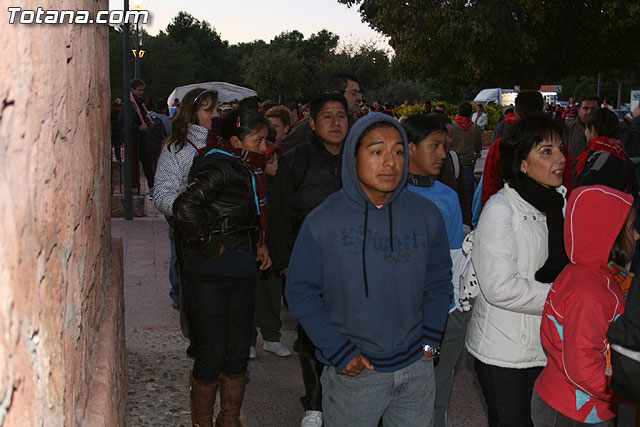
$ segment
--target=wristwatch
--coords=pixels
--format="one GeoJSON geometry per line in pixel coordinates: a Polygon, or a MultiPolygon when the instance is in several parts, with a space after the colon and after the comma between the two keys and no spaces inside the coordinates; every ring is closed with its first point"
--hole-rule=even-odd
{"type": "Polygon", "coordinates": [[[440,347],[435,347],[428,345],[424,345],[422,346],[424,351],[431,354],[434,357],[436,357],[440,355],[440,347]]]}

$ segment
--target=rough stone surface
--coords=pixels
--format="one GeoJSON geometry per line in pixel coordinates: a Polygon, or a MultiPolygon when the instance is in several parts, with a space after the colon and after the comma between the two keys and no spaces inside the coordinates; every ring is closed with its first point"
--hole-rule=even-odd
{"type": "MultiPolygon", "coordinates": [[[[121,280],[114,282],[108,268],[111,261],[110,210],[108,27],[104,25],[40,25],[8,24],[8,19],[0,19],[0,57],[4,59],[0,76],[0,274],[0,426],[59,425],[123,425],[122,383],[124,376],[122,350],[114,347],[122,338],[122,325],[115,319],[122,313],[121,280]]],[[[106,0],[87,2],[49,0],[38,2],[19,2],[22,8],[53,10],[87,8],[93,13],[109,7],[106,0]]]]}

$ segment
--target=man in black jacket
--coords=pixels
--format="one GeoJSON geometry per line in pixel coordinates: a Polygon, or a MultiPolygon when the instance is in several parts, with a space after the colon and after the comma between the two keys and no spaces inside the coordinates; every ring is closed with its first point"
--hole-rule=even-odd
{"type": "MultiPolygon", "coordinates": [[[[270,234],[269,247],[276,271],[283,270],[286,275],[290,255],[298,232],[307,214],[341,187],[340,170],[343,145],[348,131],[348,111],[347,100],[339,93],[325,93],[311,100],[309,124],[311,130],[307,143],[299,145],[284,154],[280,160],[269,205],[270,234]]],[[[306,393],[301,399],[305,412],[301,426],[322,426],[322,397],[320,379],[323,365],[315,358],[315,347],[302,328],[298,325],[298,337],[294,348],[299,353],[306,393]]]]}
{"type": "MultiPolygon", "coordinates": [[[[327,92],[333,92],[343,95],[347,103],[347,112],[349,116],[349,127],[351,127],[355,121],[355,116],[360,110],[360,106],[362,102],[362,94],[358,80],[352,75],[344,73],[337,73],[329,77],[326,87],[327,92]]],[[[309,124],[309,119],[305,118],[292,125],[290,133],[279,143],[285,153],[296,146],[304,143],[308,141],[311,131],[309,124]]]]}

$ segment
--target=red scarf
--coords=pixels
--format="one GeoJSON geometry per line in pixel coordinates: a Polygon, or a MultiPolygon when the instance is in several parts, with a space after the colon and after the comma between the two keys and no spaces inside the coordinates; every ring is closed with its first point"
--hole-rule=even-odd
{"type": "Polygon", "coordinates": [[[626,170],[628,168],[627,164],[627,160],[622,147],[620,139],[615,139],[604,136],[599,136],[592,139],[589,142],[587,151],[584,152],[577,157],[576,176],[580,175],[586,165],[588,159],[591,154],[596,151],[607,151],[615,157],[624,161],[626,170]]]}
{"type": "Polygon", "coordinates": [[[454,120],[457,123],[466,131],[474,124],[472,120],[468,117],[457,115],[456,116],[454,120]]]}
{"type": "Polygon", "coordinates": [[[267,186],[266,177],[263,171],[266,164],[267,156],[263,153],[259,153],[237,148],[222,138],[218,138],[211,130],[208,134],[206,142],[206,149],[199,150],[199,152],[204,151],[205,153],[212,149],[216,149],[224,151],[237,157],[251,170],[255,180],[255,190],[258,203],[258,207],[260,224],[259,245],[263,245],[266,241],[267,229],[267,186]]]}
{"type": "Polygon", "coordinates": [[[511,124],[511,125],[515,123],[517,120],[515,116],[515,113],[511,112],[507,114],[506,114],[504,118],[504,121],[507,123],[511,124]]]}

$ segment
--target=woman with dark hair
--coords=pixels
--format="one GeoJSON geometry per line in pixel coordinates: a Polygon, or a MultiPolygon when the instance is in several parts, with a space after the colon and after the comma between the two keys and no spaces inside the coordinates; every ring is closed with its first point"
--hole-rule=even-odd
{"type": "Polygon", "coordinates": [[[606,335],[610,324],[625,311],[625,301],[621,285],[629,275],[623,268],[633,257],[638,234],[633,226],[636,216],[631,195],[600,185],[582,187],[573,191],[568,202],[564,231],[566,251],[571,261],[553,283],[543,312],[541,330],[542,343],[548,356],[548,363],[535,383],[535,392],[531,401],[533,423],[537,427],[586,426],[609,426],[617,413],[617,403],[621,399],[609,388],[611,369],[606,335]]]}
{"type": "Polygon", "coordinates": [[[562,185],[565,162],[561,126],[545,113],[541,112],[524,117],[513,126],[500,144],[501,170],[504,186],[484,207],[475,232],[472,260],[480,290],[468,328],[466,347],[475,359],[474,365],[488,408],[489,426],[531,426],[530,405],[534,382],[547,361],[540,340],[541,315],[550,285],[568,262],[564,249],[563,232],[565,196],[566,190],[562,185]]]}
{"type": "Polygon", "coordinates": [[[213,411],[217,389],[220,388],[221,410],[216,419],[216,426],[240,426],[239,417],[243,399],[254,311],[255,287],[257,269],[266,270],[272,265],[266,245],[266,179],[263,171],[266,163],[268,120],[256,110],[240,109],[229,113],[223,118],[221,128],[222,138],[207,141],[208,151],[195,159],[189,175],[189,183],[186,189],[176,200],[173,206],[178,242],[183,255],[181,270],[185,282],[187,307],[190,319],[190,334],[197,344],[193,369],[190,380],[192,417],[193,423],[202,427],[213,425],[213,411]]]}
{"type": "MultiPolygon", "coordinates": [[[[173,216],[173,204],[175,200],[185,189],[187,185],[188,174],[196,154],[205,147],[210,125],[218,104],[218,92],[214,89],[195,88],[184,95],[180,108],[172,121],[171,132],[165,140],[156,165],[153,203],[159,211],[169,218],[173,216]]],[[[171,257],[169,274],[171,286],[169,294],[174,309],[180,309],[180,294],[178,265],[173,236],[172,222],[170,220],[171,257]]],[[[184,311],[180,314],[184,320],[184,311]]]]}

